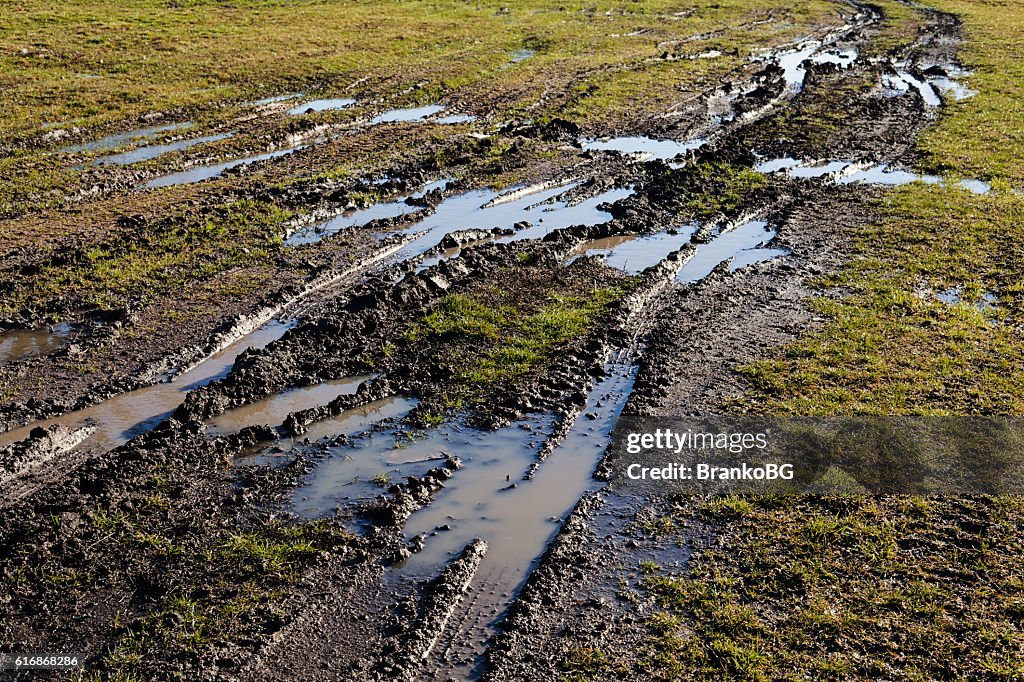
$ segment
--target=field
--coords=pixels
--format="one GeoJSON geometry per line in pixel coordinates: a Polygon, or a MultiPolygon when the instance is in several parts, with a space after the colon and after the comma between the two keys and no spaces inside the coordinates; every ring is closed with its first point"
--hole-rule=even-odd
{"type": "Polygon", "coordinates": [[[73,679],[545,680],[1020,679],[1024,676],[1024,507],[1015,495],[639,495],[610,476],[618,464],[607,445],[616,419],[704,415],[1020,415],[1024,410],[1024,124],[1024,7],[980,0],[675,0],[582,3],[346,0],[0,3],[0,480],[6,520],[0,526],[0,652],[78,652],[86,663],[73,679]]]}

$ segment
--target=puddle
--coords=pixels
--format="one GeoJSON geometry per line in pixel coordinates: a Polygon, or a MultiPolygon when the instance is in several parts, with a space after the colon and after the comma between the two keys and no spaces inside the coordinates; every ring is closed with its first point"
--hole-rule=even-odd
{"type": "Polygon", "coordinates": [[[844,69],[850,67],[857,59],[859,55],[856,49],[844,49],[833,47],[826,47],[820,44],[812,44],[793,50],[754,57],[754,61],[762,62],[773,61],[783,70],[783,78],[788,94],[799,94],[803,89],[806,78],[806,62],[822,64],[828,63],[835,64],[844,69]]]}
{"type": "Polygon", "coordinates": [[[800,164],[800,160],[789,157],[782,157],[763,162],[754,167],[756,171],[764,173],[770,173],[791,168],[800,164]]]}
{"type": "Polygon", "coordinates": [[[812,62],[818,64],[834,64],[843,69],[849,68],[857,59],[859,55],[858,51],[854,48],[843,49],[831,48],[815,54],[811,58],[812,62]]]}
{"type": "MultiPolygon", "coordinates": [[[[394,253],[393,260],[399,262],[416,257],[437,245],[449,233],[473,229],[491,230],[495,228],[510,229],[526,222],[526,226],[510,236],[496,238],[496,242],[511,242],[523,239],[540,239],[555,230],[574,225],[594,225],[610,221],[610,215],[597,207],[604,203],[611,203],[631,195],[632,189],[610,189],[598,195],[572,205],[566,200],[557,200],[558,196],[575,188],[578,183],[569,182],[550,187],[539,185],[532,188],[505,190],[480,189],[463,192],[443,199],[432,214],[419,221],[409,223],[389,234],[416,233],[415,237],[394,253]]],[[[406,204],[404,200],[384,203],[342,215],[324,223],[300,229],[285,241],[290,245],[313,243],[349,227],[365,224],[371,220],[408,214],[419,208],[406,204]]],[[[455,257],[462,251],[460,247],[434,257],[431,265],[455,257]]],[[[414,197],[437,187],[444,187],[445,179],[422,188],[414,197]]]]}
{"type": "Polygon", "coordinates": [[[266,97],[249,103],[249,106],[262,106],[270,104],[292,100],[301,97],[305,93],[292,93],[286,94],[266,97]]]}
{"type": "MultiPolygon", "coordinates": [[[[764,173],[770,173],[784,171],[793,178],[820,178],[828,176],[839,184],[848,184],[859,183],[897,186],[917,182],[950,186],[951,182],[939,176],[915,173],[910,171],[895,169],[886,164],[879,164],[866,167],[851,161],[830,159],[826,160],[803,161],[789,157],[782,157],[762,162],[755,166],[755,170],[764,173]]],[[[986,194],[991,191],[991,185],[987,182],[975,179],[963,179],[952,184],[977,194],[986,194]]]]}
{"type": "Polygon", "coordinates": [[[891,64],[892,72],[884,74],[882,78],[883,92],[886,96],[893,97],[904,95],[913,89],[918,91],[927,105],[937,107],[943,104],[940,94],[955,100],[962,100],[977,94],[957,79],[968,76],[969,72],[955,65],[950,64],[938,65],[921,65],[922,78],[909,73],[910,64],[905,62],[891,64]]]}
{"type": "Polygon", "coordinates": [[[804,62],[814,54],[821,46],[814,45],[793,51],[777,54],[767,59],[774,60],[783,71],[783,79],[786,85],[787,92],[794,94],[802,91],[806,76],[806,69],[804,62]]]}
{"type": "Polygon", "coordinates": [[[929,82],[917,78],[906,71],[898,70],[893,74],[883,74],[883,85],[888,96],[899,96],[907,93],[912,88],[919,92],[926,105],[938,107],[942,104],[941,98],[929,82]]]}
{"type": "Polygon", "coordinates": [[[988,194],[991,190],[991,184],[984,181],[973,179],[965,179],[958,182],[960,186],[976,194],[988,194]]]}
{"type": "Polygon", "coordinates": [[[347,410],[338,416],[309,424],[304,434],[296,439],[282,439],[281,444],[293,445],[299,440],[308,440],[312,442],[327,437],[332,437],[342,434],[351,434],[360,432],[385,419],[397,419],[405,416],[418,404],[418,400],[396,395],[347,410]]]}
{"type": "Polygon", "coordinates": [[[267,425],[273,427],[280,426],[290,413],[328,404],[340,395],[352,395],[369,376],[356,376],[309,386],[293,388],[252,403],[229,410],[207,421],[208,432],[213,435],[222,435],[234,433],[248,426],[267,425]]]}
{"type": "Polygon", "coordinates": [[[579,255],[603,255],[606,264],[631,274],[636,274],[660,262],[670,253],[677,250],[690,243],[690,238],[696,228],[691,226],[675,234],[666,232],[640,237],[633,236],[625,237],[613,237],[588,242],[578,247],[575,253],[579,255]]]}
{"type": "Polygon", "coordinates": [[[155,138],[165,133],[181,130],[191,127],[192,123],[185,122],[141,128],[122,133],[111,134],[98,140],[62,147],[61,152],[82,152],[109,151],[128,144],[155,138]]]}
{"type": "Polygon", "coordinates": [[[446,107],[439,105],[428,105],[419,107],[400,109],[396,109],[385,112],[376,116],[370,120],[370,125],[399,122],[416,122],[423,121],[427,118],[443,111],[446,107]]]}
{"type": "Polygon", "coordinates": [[[273,466],[292,461],[294,455],[290,450],[302,441],[315,442],[323,438],[332,438],[343,435],[348,436],[361,433],[384,420],[398,420],[407,415],[417,404],[417,400],[396,396],[370,403],[345,411],[338,416],[311,424],[305,434],[298,438],[286,438],[279,441],[272,447],[237,457],[233,463],[237,465],[273,466]]]}
{"type": "Polygon", "coordinates": [[[798,178],[817,178],[840,172],[845,168],[849,166],[850,162],[835,160],[823,160],[803,163],[789,168],[788,173],[791,177],[798,178]]]}
{"type": "Polygon", "coordinates": [[[615,138],[597,140],[593,139],[581,139],[584,150],[603,151],[616,151],[626,155],[637,155],[645,159],[652,159],[665,161],[674,159],[678,156],[699,148],[708,142],[702,138],[681,142],[673,140],[659,140],[644,136],[629,136],[615,138]]]}
{"type": "Polygon", "coordinates": [[[184,150],[200,144],[219,141],[232,137],[235,133],[222,133],[165,144],[144,146],[127,152],[103,156],[93,160],[86,164],[91,166],[112,165],[129,165],[143,161],[152,159],[171,152],[184,150]]]}
{"type": "Polygon", "coordinates": [[[432,468],[443,464],[446,453],[459,454],[486,453],[492,447],[500,447],[510,435],[499,431],[492,435],[496,437],[489,441],[483,440],[479,432],[446,427],[425,432],[409,432],[398,429],[366,434],[347,443],[329,448],[327,456],[294,492],[292,502],[293,512],[308,518],[321,516],[340,506],[356,501],[368,499],[383,493],[390,484],[403,481],[409,476],[421,476],[432,468]]]}
{"type": "Polygon", "coordinates": [[[172,413],[181,403],[189,391],[226,376],[238,355],[248,348],[261,348],[282,336],[294,324],[272,321],[177,378],[174,382],[157,384],[116,396],[98,404],[64,416],[38,422],[0,435],[0,446],[27,438],[33,428],[61,424],[75,429],[89,423],[97,426],[96,432],[82,443],[86,446],[109,450],[152,428],[172,413]]]}
{"type": "Polygon", "coordinates": [[[290,108],[287,113],[290,115],[299,115],[318,112],[344,109],[353,106],[357,100],[350,98],[329,98],[308,101],[290,108]]]}
{"type": "MultiPolygon", "coordinates": [[[[840,184],[863,183],[896,186],[908,184],[914,182],[922,182],[926,184],[938,184],[950,186],[950,182],[938,176],[920,174],[898,169],[892,169],[885,163],[843,175],[836,180],[840,184]]],[[[979,195],[986,194],[991,191],[991,185],[984,181],[973,179],[965,179],[954,183],[955,185],[979,195]]]]}
{"type": "Polygon", "coordinates": [[[932,86],[936,88],[943,94],[948,96],[957,101],[963,100],[974,96],[976,93],[963,84],[948,77],[937,77],[930,79],[932,86]]]}
{"type": "MultiPolygon", "coordinates": [[[[677,281],[684,283],[693,283],[709,275],[715,267],[731,258],[730,270],[734,271],[743,267],[788,255],[790,251],[779,248],[767,248],[763,246],[777,235],[765,221],[750,221],[724,232],[705,244],[698,244],[693,255],[679,271],[677,281]]],[[[636,274],[662,261],[671,253],[687,245],[698,226],[693,223],[673,233],[666,232],[640,237],[613,237],[587,242],[576,249],[571,260],[582,255],[603,255],[606,264],[631,274],[636,274]]]]}
{"type": "MultiPolygon", "coordinates": [[[[612,189],[571,206],[565,201],[554,200],[557,196],[575,188],[576,182],[543,189],[508,200],[503,199],[514,194],[503,194],[487,189],[475,190],[451,197],[440,204],[434,214],[406,229],[421,233],[397,252],[396,257],[399,261],[416,257],[436,245],[450,232],[474,229],[514,228],[517,224],[530,223],[511,236],[498,237],[494,241],[508,243],[525,239],[540,239],[555,230],[575,225],[594,225],[607,222],[612,216],[596,207],[601,204],[614,202],[632,194],[632,189],[612,189]]],[[[462,248],[450,254],[449,258],[457,258],[462,248]]]]}
{"type": "Polygon", "coordinates": [[[981,297],[974,301],[965,301],[963,297],[964,293],[963,286],[959,285],[943,291],[935,293],[935,298],[948,305],[955,305],[964,304],[969,305],[981,312],[989,312],[996,308],[998,303],[998,297],[994,294],[988,291],[982,292],[981,297]]]}
{"type": "Polygon", "coordinates": [[[517,50],[512,53],[511,60],[514,63],[520,63],[533,58],[536,54],[535,50],[523,48],[517,50]]]}
{"type": "MultiPolygon", "coordinates": [[[[556,200],[548,204],[535,204],[523,207],[521,214],[523,221],[530,222],[531,217],[537,222],[509,236],[501,237],[496,241],[507,243],[528,239],[540,239],[554,231],[576,225],[592,226],[608,222],[611,215],[598,207],[604,204],[611,204],[631,196],[635,191],[631,188],[612,188],[592,197],[571,205],[563,200],[556,200]]],[[[514,226],[513,221],[505,227],[514,226]]]]}
{"type": "Polygon", "coordinates": [[[300,145],[294,147],[209,165],[198,166],[182,171],[155,178],[144,183],[140,187],[144,189],[149,189],[188,184],[219,177],[227,170],[290,154],[304,149],[307,145],[300,145]]]}
{"type": "Polygon", "coordinates": [[[30,330],[14,330],[6,332],[0,332],[0,364],[8,363],[48,354],[60,347],[71,337],[75,330],[74,326],[68,323],[61,323],[53,326],[30,330]]]}
{"type": "Polygon", "coordinates": [[[314,243],[348,228],[367,224],[371,221],[392,218],[409,214],[421,209],[421,206],[406,203],[405,198],[418,199],[435,190],[444,189],[451,180],[442,179],[423,186],[419,191],[401,195],[393,201],[376,204],[366,208],[347,210],[329,220],[299,228],[285,239],[285,246],[293,246],[314,243]]]}
{"type": "Polygon", "coordinates": [[[764,245],[776,236],[777,232],[764,221],[753,220],[722,233],[705,244],[700,244],[692,257],[679,271],[675,279],[682,283],[694,283],[707,277],[718,265],[732,258],[729,270],[734,271],[746,266],[788,255],[789,251],[782,249],[765,248],[764,245]]]}
{"type": "Polygon", "coordinates": [[[591,474],[608,444],[608,436],[631,390],[635,374],[635,368],[627,366],[618,368],[593,388],[585,408],[561,444],[542,462],[532,480],[521,480],[534,463],[544,435],[551,427],[551,419],[541,420],[525,430],[520,423],[487,435],[469,431],[459,435],[455,445],[446,451],[460,458],[465,466],[446,485],[432,504],[414,514],[407,524],[407,537],[412,538],[421,533],[432,534],[437,527],[449,524],[452,528],[429,538],[424,549],[407,562],[406,569],[414,573],[418,566],[433,568],[454,556],[474,538],[481,537],[489,542],[488,559],[493,565],[516,569],[519,574],[511,586],[520,581],[558,529],[552,518],[562,519],[585,491],[598,487],[591,474]]]}
{"type": "Polygon", "coordinates": [[[465,467],[454,474],[430,505],[412,515],[406,526],[407,538],[424,537],[424,548],[397,568],[397,578],[422,580],[434,575],[476,537],[487,541],[488,549],[472,581],[472,595],[464,600],[450,630],[444,631],[445,645],[436,647],[431,662],[462,679],[475,679],[484,660],[485,642],[495,633],[507,607],[511,603],[569,512],[585,492],[597,489],[600,484],[592,478],[593,469],[608,446],[608,436],[632,388],[636,368],[626,364],[610,366],[610,374],[593,388],[583,411],[562,442],[538,468],[532,480],[521,479],[533,463],[551,419],[541,419],[531,425],[515,425],[490,434],[460,434],[458,440],[448,443],[448,452],[461,458],[465,467]]]}
{"type": "Polygon", "coordinates": [[[431,119],[431,122],[439,124],[455,124],[473,122],[478,120],[476,116],[464,114],[455,114],[452,115],[431,119]]]}

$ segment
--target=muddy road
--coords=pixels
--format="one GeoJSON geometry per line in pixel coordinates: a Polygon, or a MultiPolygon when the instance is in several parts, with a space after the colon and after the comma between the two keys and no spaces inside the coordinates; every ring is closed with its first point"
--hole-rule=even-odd
{"type": "MultiPolygon", "coordinates": [[[[898,23],[886,8],[850,1],[800,39],[756,51],[725,75],[654,114],[590,129],[563,117],[492,119],[486,96],[458,93],[430,106],[379,108],[342,123],[306,124],[302,118],[350,110],[360,99],[284,95],[255,103],[253,117],[201,138],[168,139],[185,129],[151,127],[80,149],[98,189],[71,198],[59,220],[52,211],[10,218],[17,231],[0,264],[8,276],[0,348],[0,475],[5,521],[0,526],[0,644],[25,650],[82,652],[86,679],[363,680],[651,679],[645,657],[649,604],[622,595],[620,568],[653,558],[661,565],[685,566],[695,546],[714,544],[715,524],[695,521],[677,542],[652,531],[660,517],[691,502],[633,497],[605,483],[605,449],[617,415],[692,415],[728,411],[747,386],[737,367],[764,357],[820,322],[808,302],[849,257],[851,229],[879,221],[878,199],[893,186],[918,181],[989,192],[981,180],[915,173],[915,141],[948,104],[970,95],[958,59],[960,25],[952,15],[901,6],[911,17],[898,23]],[[173,277],[114,286],[83,264],[101,262],[142,269],[144,252],[168,261],[173,277]],[[288,134],[263,149],[229,147],[247,134],[285,118],[288,134]],[[371,173],[318,174],[341,158],[358,167],[366,149],[378,149],[371,173]],[[86,222],[91,248],[46,229],[55,220],[86,222]],[[41,272],[67,272],[55,292],[36,286],[41,272]],[[173,152],[184,155],[169,167],[133,166],[173,152]],[[581,655],[612,651],[614,666],[581,655]],[[204,266],[213,274],[200,280],[185,275],[204,266]]],[[[569,76],[549,83],[545,106],[569,106],[574,86],[569,76]]],[[[664,48],[662,61],[679,60],[680,43],[664,48]]],[[[513,65],[539,58],[532,49],[517,52],[513,65]]]]}

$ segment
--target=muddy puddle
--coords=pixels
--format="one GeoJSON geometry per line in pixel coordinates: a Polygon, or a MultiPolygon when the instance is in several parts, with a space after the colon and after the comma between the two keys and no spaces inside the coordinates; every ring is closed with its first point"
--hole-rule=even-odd
{"type": "Polygon", "coordinates": [[[232,137],[235,133],[221,133],[164,144],[143,146],[133,150],[116,154],[106,155],[93,160],[86,164],[91,166],[112,165],[124,166],[156,158],[172,152],[185,150],[201,144],[219,141],[232,137]]]}
{"type": "Polygon", "coordinates": [[[679,271],[676,278],[679,283],[692,283],[704,279],[719,265],[728,261],[730,271],[788,255],[788,250],[777,248],[769,248],[765,245],[776,236],[777,231],[765,221],[753,220],[721,233],[705,244],[701,244],[693,255],[679,271]]]}
{"type": "Polygon", "coordinates": [[[184,122],[140,128],[125,132],[112,134],[96,140],[68,146],[61,148],[61,152],[99,152],[110,151],[126,145],[153,139],[167,133],[183,130],[192,126],[192,122],[184,122]]]}
{"type": "Polygon", "coordinates": [[[396,580],[422,580],[434,575],[476,537],[488,542],[488,551],[474,577],[471,588],[432,655],[433,663],[443,671],[440,679],[477,679],[482,671],[486,642],[497,630],[506,609],[580,497],[600,484],[591,477],[595,466],[605,450],[614,424],[632,388],[636,368],[626,363],[609,365],[607,377],[593,387],[583,412],[557,447],[542,463],[531,480],[522,479],[534,460],[551,420],[542,419],[529,424],[514,425],[489,435],[462,434],[450,453],[461,458],[465,467],[451,478],[432,503],[409,518],[406,530],[411,543],[422,548],[396,569],[396,580]]]}
{"type": "Polygon", "coordinates": [[[955,185],[976,194],[985,194],[991,191],[991,185],[984,181],[973,179],[966,179],[952,182],[936,175],[918,174],[903,170],[892,168],[885,164],[879,164],[868,168],[842,174],[836,181],[841,184],[860,183],[898,186],[915,182],[921,182],[927,184],[955,185]]]}
{"type": "Polygon", "coordinates": [[[351,98],[328,98],[313,100],[301,103],[289,109],[287,113],[290,115],[299,115],[327,111],[339,110],[351,107],[356,104],[356,100],[351,98]]]}
{"type": "Polygon", "coordinates": [[[820,178],[841,171],[849,166],[849,162],[837,160],[822,160],[807,163],[799,164],[789,168],[788,173],[791,177],[800,178],[820,178]]]}
{"type": "Polygon", "coordinates": [[[973,307],[980,312],[991,312],[998,306],[998,297],[990,291],[983,291],[977,299],[969,299],[965,298],[965,291],[963,286],[959,285],[939,292],[934,293],[935,298],[941,302],[948,305],[968,305],[973,307]]]}
{"type": "Polygon", "coordinates": [[[462,114],[452,114],[445,116],[431,119],[431,122],[439,124],[455,124],[475,122],[478,118],[474,115],[462,114]]]}
{"type": "Polygon", "coordinates": [[[843,69],[848,68],[854,64],[860,55],[855,48],[841,48],[829,43],[811,43],[792,50],[770,53],[753,57],[755,62],[775,62],[782,70],[786,91],[792,95],[802,92],[806,79],[808,62],[816,64],[834,64],[843,69]]]}
{"type": "MultiPolygon", "coordinates": [[[[285,239],[286,246],[296,246],[317,242],[350,227],[365,225],[375,220],[387,219],[409,214],[421,209],[419,205],[407,203],[406,199],[418,199],[435,190],[443,190],[451,180],[446,178],[426,184],[418,191],[402,194],[390,201],[380,203],[364,208],[346,210],[331,219],[302,227],[297,229],[285,239]]],[[[380,181],[385,182],[389,179],[385,178],[380,181]]]]}
{"type": "Polygon", "coordinates": [[[511,60],[514,63],[520,63],[528,60],[532,58],[536,55],[536,51],[531,49],[524,48],[516,50],[512,53],[511,60]]]}
{"type": "MultiPolygon", "coordinates": [[[[393,483],[401,482],[409,476],[422,476],[429,470],[444,463],[448,453],[464,452],[470,454],[475,446],[480,453],[488,449],[477,432],[453,427],[433,429],[424,432],[407,429],[399,425],[393,429],[365,433],[345,443],[327,447],[325,458],[294,492],[291,508],[295,513],[308,518],[315,518],[356,501],[370,499],[382,493],[393,483]]],[[[498,440],[491,442],[492,448],[498,440]]]]}
{"type": "Polygon", "coordinates": [[[904,96],[912,90],[918,92],[925,104],[934,107],[943,105],[943,96],[953,100],[963,100],[976,94],[959,80],[970,74],[961,68],[952,64],[938,65],[922,65],[922,70],[914,69],[909,62],[897,63],[893,62],[882,78],[883,93],[890,97],[904,96]]]}
{"type": "MultiPolygon", "coordinates": [[[[434,213],[423,220],[407,227],[405,231],[419,234],[396,253],[396,259],[400,261],[416,257],[438,244],[448,233],[473,229],[518,229],[513,235],[499,237],[494,240],[505,243],[527,239],[540,239],[555,230],[575,225],[595,225],[607,222],[612,217],[600,208],[602,204],[615,202],[632,194],[632,189],[611,189],[574,204],[559,196],[577,187],[575,181],[557,186],[529,191],[520,190],[504,194],[488,189],[475,190],[451,197],[442,202],[434,213]]],[[[457,257],[462,251],[452,249],[446,258],[438,258],[436,262],[457,257]]]]}
{"type": "Polygon", "coordinates": [[[28,438],[31,429],[59,424],[75,428],[86,425],[94,425],[98,428],[82,445],[88,448],[111,449],[152,428],[172,413],[181,403],[189,391],[226,376],[238,355],[248,348],[261,348],[282,336],[294,323],[273,320],[188,371],[181,374],[172,383],[160,383],[113,397],[93,406],[59,417],[38,422],[0,435],[0,446],[28,438]]]}
{"type": "Polygon", "coordinates": [[[636,274],[662,261],[668,254],[677,250],[690,243],[691,236],[696,229],[694,225],[679,231],[665,232],[640,237],[635,235],[611,237],[585,242],[575,249],[566,262],[571,262],[581,256],[594,256],[601,257],[607,265],[624,271],[630,274],[636,274]]]}
{"type": "Polygon", "coordinates": [[[248,103],[251,106],[263,106],[296,99],[305,95],[302,93],[289,93],[262,98],[248,103]]]}
{"type": "Polygon", "coordinates": [[[0,365],[45,355],[63,346],[73,335],[76,330],[74,326],[68,323],[60,323],[53,326],[30,330],[16,330],[0,332],[0,365]]]}
{"type": "Polygon", "coordinates": [[[374,117],[369,121],[371,125],[390,123],[409,122],[416,122],[423,121],[445,110],[444,106],[435,104],[409,108],[389,110],[374,117]]]}
{"type": "MultiPolygon", "coordinates": [[[[552,231],[573,225],[594,225],[606,222],[612,217],[599,206],[615,202],[632,194],[633,190],[613,188],[581,201],[570,201],[565,195],[578,186],[578,182],[570,181],[555,186],[539,185],[509,190],[476,189],[449,196],[442,200],[431,215],[400,227],[395,233],[417,235],[394,254],[393,260],[402,261],[417,257],[437,245],[450,233],[468,230],[518,229],[513,235],[494,238],[503,242],[542,238],[552,231]]],[[[313,243],[350,227],[366,224],[372,220],[409,214],[419,209],[401,199],[341,214],[332,220],[303,228],[289,236],[285,243],[292,245],[313,243]]],[[[453,248],[431,258],[431,265],[458,256],[462,248],[453,248]]],[[[440,180],[409,196],[416,198],[436,188],[443,188],[447,180],[440,180]]]]}
{"type": "Polygon", "coordinates": [[[295,455],[294,448],[303,446],[325,439],[334,439],[340,436],[357,436],[386,421],[400,421],[418,404],[417,400],[400,396],[391,397],[362,405],[345,411],[335,417],[319,421],[309,425],[305,433],[299,438],[286,437],[279,440],[271,447],[259,447],[236,458],[233,464],[240,465],[275,466],[291,462],[295,455]]]}
{"type": "MultiPolygon", "coordinates": [[[[327,454],[294,492],[291,509],[305,518],[324,516],[353,502],[379,496],[390,484],[422,474],[456,456],[463,464],[429,505],[413,514],[405,528],[413,554],[394,568],[389,580],[414,584],[433,577],[474,538],[486,539],[489,549],[472,583],[471,589],[432,655],[434,664],[455,679],[476,679],[482,667],[485,641],[495,633],[502,615],[582,494],[599,486],[591,474],[607,446],[610,433],[635,380],[635,366],[625,361],[607,364],[607,376],[592,388],[583,410],[560,443],[536,469],[532,478],[526,478],[556,423],[552,416],[540,416],[487,433],[456,422],[423,432],[404,430],[401,426],[357,434],[342,445],[327,445],[327,454]]],[[[304,438],[352,434],[383,418],[399,418],[415,404],[398,397],[315,425],[304,438]]],[[[290,460],[291,454],[279,446],[238,462],[268,464],[290,460]]]]}
{"type": "MultiPolygon", "coordinates": [[[[770,248],[766,246],[778,233],[765,221],[753,220],[721,232],[707,243],[698,244],[693,254],[677,274],[677,282],[692,283],[703,279],[722,263],[729,261],[729,270],[734,271],[747,266],[786,256],[790,251],[780,248],[770,248]]],[[[665,257],[691,243],[691,236],[699,229],[695,223],[672,231],[643,236],[626,236],[605,238],[584,243],[575,249],[568,262],[585,255],[602,257],[606,264],[631,274],[636,274],[662,261],[665,257]]]]}
{"type": "Polygon", "coordinates": [[[888,95],[893,96],[898,96],[906,94],[912,89],[917,91],[926,105],[936,107],[942,104],[941,98],[932,85],[926,80],[917,78],[908,71],[896,70],[895,72],[883,75],[883,85],[888,95]]]}
{"type": "Polygon", "coordinates": [[[246,405],[229,410],[207,421],[208,432],[212,435],[222,435],[234,433],[248,426],[266,425],[273,427],[279,427],[290,413],[299,411],[327,404],[339,396],[353,394],[369,376],[356,376],[314,385],[294,388],[246,405]]]}
{"type": "Polygon", "coordinates": [[[802,160],[789,157],[780,157],[758,163],[755,168],[758,172],[767,173],[784,172],[793,178],[813,179],[824,178],[840,184],[853,184],[858,183],[897,186],[918,182],[929,184],[954,185],[977,194],[985,194],[991,191],[991,185],[984,181],[973,179],[965,179],[953,181],[934,175],[916,173],[891,167],[887,164],[865,164],[847,160],[830,159],[820,160],[802,160]]]}
{"type": "Polygon", "coordinates": [[[198,166],[182,171],[155,178],[139,186],[144,189],[150,189],[196,183],[205,180],[220,177],[225,171],[242,166],[287,155],[304,149],[307,145],[299,145],[293,147],[227,161],[215,164],[198,166]]]}
{"type": "Polygon", "coordinates": [[[655,160],[670,161],[699,148],[706,144],[707,140],[700,138],[682,142],[669,139],[655,139],[644,136],[628,136],[623,137],[600,139],[581,139],[580,142],[586,151],[615,151],[625,155],[635,156],[644,160],[655,160]]]}
{"type": "Polygon", "coordinates": [[[842,69],[849,68],[855,63],[859,56],[858,50],[854,48],[848,48],[842,49],[833,47],[814,54],[811,58],[812,63],[821,64],[834,64],[842,69]]]}

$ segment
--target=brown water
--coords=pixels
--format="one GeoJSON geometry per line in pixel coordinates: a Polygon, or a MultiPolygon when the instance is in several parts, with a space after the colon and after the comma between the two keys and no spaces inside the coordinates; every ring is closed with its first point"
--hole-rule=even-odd
{"type": "Polygon", "coordinates": [[[398,568],[398,580],[421,580],[433,575],[475,537],[488,541],[488,551],[473,579],[471,588],[423,669],[439,671],[433,679],[477,680],[483,672],[485,644],[495,633],[506,610],[580,496],[600,485],[591,475],[609,443],[611,431],[631,391],[635,377],[635,367],[625,363],[608,365],[609,375],[593,388],[583,411],[561,443],[540,466],[531,480],[521,478],[533,463],[551,420],[540,420],[526,429],[515,425],[492,434],[470,436],[471,448],[456,447],[453,452],[465,463],[431,504],[412,516],[406,527],[408,537],[426,534],[425,548],[398,568]]]}
{"type": "Polygon", "coordinates": [[[110,398],[103,402],[63,416],[41,421],[0,435],[0,446],[27,438],[33,428],[61,424],[73,428],[94,424],[98,429],[81,445],[107,450],[111,449],[152,428],[166,418],[180,405],[188,391],[223,377],[228,373],[238,355],[248,348],[261,348],[282,336],[294,323],[271,321],[224,350],[214,355],[169,383],[159,383],[110,398]]]}
{"type": "Polygon", "coordinates": [[[17,330],[0,333],[0,364],[7,363],[47,354],[62,346],[73,334],[75,330],[73,326],[67,323],[62,323],[53,326],[30,330],[17,330]]]}
{"type": "Polygon", "coordinates": [[[332,438],[342,435],[348,436],[362,432],[387,419],[401,419],[416,406],[418,400],[397,396],[391,397],[363,405],[346,411],[335,417],[316,422],[308,427],[307,431],[300,438],[283,438],[274,447],[261,449],[235,459],[236,465],[266,465],[273,466],[279,463],[290,461],[295,454],[290,450],[302,443],[318,441],[323,438],[332,438]]]}
{"type": "Polygon", "coordinates": [[[248,426],[267,425],[274,427],[280,426],[290,413],[328,404],[339,396],[353,394],[369,376],[356,376],[309,386],[293,388],[252,403],[229,410],[208,420],[208,432],[214,435],[234,433],[248,426]]]}

